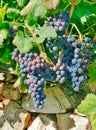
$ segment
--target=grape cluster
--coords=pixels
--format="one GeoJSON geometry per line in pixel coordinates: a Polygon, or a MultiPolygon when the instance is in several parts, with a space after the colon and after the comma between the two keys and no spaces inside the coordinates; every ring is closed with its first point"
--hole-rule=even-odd
{"type": "Polygon", "coordinates": [[[40,109],[43,108],[44,101],[46,97],[44,93],[44,83],[45,79],[43,78],[39,78],[32,75],[28,78],[30,79],[26,79],[24,82],[25,84],[29,86],[28,94],[31,94],[31,96],[33,100],[34,105],[35,107],[40,109]]]}
{"type": "Polygon", "coordinates": [[[56,62],[56,66],[57,66],[59,60],[60,62],[61,60],[61,64],[59,68],[58,66],[57,68],[59,69],[57,71],[55,66],[53,67],[57,72],[56,71],[57,78],[56,76],[56,81],[59,81],[59,83],[63,83],[68,79],[70,78],[71,82],[71,87],[76,91],[78,91],[80,86],[84,81],[86,79],[86,75],[85,71],[88,66],[89,63],[90,65],[90,60],[92,56],[92,52],[90,51],[92,44],[90,39],[86,37],[85,38],[83,41],[83,43],[80,43],[75,37],[71,36],[65,36],[63,33],[62,35],[58,35],[55,39],[49,38],[48,37],[46,45],[48,48],[50,53],[52,53],[54,55],[52,59],[55,64],[56,62]]]}
{"type": "MultiPolygon", "coordinates": [[[[37,108],[43,108],[44,100],[45,102],[46,97],[44,93],[44,82],[47,81],[54,81],[57,83],[63,84],[68,80],[70,80],[71,84],[70,84],[72,88],[76,91],[78,91],[80,86],[84,81],[86,79],[86,75],[85,71],[88,66],[88,65],[90,62],[90,61],[92,54],[90,50],[91,45],[91,41],[90,44],[88,39],[85,43],[86,37],[84,40],[82,44],[78,42],[76,38],[74,37],[62,35],[61,40],[63,42],[56,42],[56,45],[54,42],[54,46],[58,47],[58,52],[54,57],[57,55],[55,63],[53,59],[52,61],[56,64],[55,65],[47,63],[45,59],[41,57],[36,53],[35,52],[31,52],[24,54],[20,54],[17,48],[12,52],[12,59],[13,59],[17,62],[19,62],[19,68],[21,75],[25,80],[24,81],[25,84],[29,86],[29,88],[28,92],[31,96],[33,100],[34,106],[37,108]]],[[[50,45],[49,48],[50,50],[50,45]]]]}
{"type": "Polygon", "coordinates": [[[56,81],[60,82],[58,83],[63,83],[68,79],[70,78],[71,82],[71,87],[76,91],[78,91],[81,84],[86,79],[86,75],[85,71],[88,66],[89,63],[92,55],[91,51],[89,51],[91,47],[91,42],[90,38],[85,37],[82,44],[74,37],[70,36],[65,36],[64,33],[65,30],[68,25],[70,19],[69,18],[69,14],[64,12],[61,12],[59,16],[55,17],[48,17],[47,22],[46,20],[44,26],[53,26],[57,33],[57,37],[55,39],[51,38],[47,38],[45,42],[45,44],[50,53],[52,53],[53,54],[52,61],[57,65],[52,69],[56,71],[56,81]],[[60,61],[59,66],[58,68],[58,61],[60,61]],[[66,24],[66,25],[64,24],[65,22],[66,24]]]}
{"type": "Polygon", "coordinates": [[[24,83],[29,86],[29,88],[28,93],[32,95],[31,96],[33,100],[34,106],[37,108],[41,108],[39,109],[43,108],[44,101],[46,96],[45,97],[44,90],[44,81],[47,80],[54,80],[55,78],[55,74],[53,70],[52,72],[52,66],[51,64],[47,64],[45,60],[42,58],[36,53],[31,52],[29,53],[24,54],[20,54],[17,48],[12,52],[12,59],[13,59],[18,62],[19,62],[19,69],[22,77],[25,78],[24,83]]]}
{"type": "Polygon", "coordinates": [[[69,12],[65,12],[64,11],[60,12],[60,14],[58,16],[54,17],[48,17],[46,21],[45,22],[44,26],[53,26],[53,28],[54,28],[56,32],[60,34],[60,33],[64,33],[65,29],[69,26],[68,25],[70,19],[69,16],[69,12]]]}

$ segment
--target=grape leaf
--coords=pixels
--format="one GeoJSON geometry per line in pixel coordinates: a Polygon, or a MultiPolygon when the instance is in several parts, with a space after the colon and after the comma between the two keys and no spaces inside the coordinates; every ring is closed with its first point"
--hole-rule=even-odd
{"type": "Polygon", "coordinates": [[[25,22],[29,24],[30,25],[32,25],[37,22],[39,16],[40,17],[44,17],[46,15],[47,11],[46,7],[44,5],[43,0],[39,0],[38,2],[35,0],[30,0],[29,2],[24,8],[21,12],[22,17],[23,16],[27,15],[26,18],[25,22]]]}
{"type": "Polygon", "coordinates": [[[6,28],[8,29],[8,25],[9,27],[8,23],[3,22],[1,17],[0,19],[0,30],[6,28]]]}
{"type": "MultiPolygon", "coordinates": [[[[80,29],[78,30],[83,31],[85,28],[86,30],[86,23],[86,22],[88,22],[89,17],[93,14],[95,14],[96,16],[96,4],[92,5],[87,2],[82,0],[83,1],[79,1],[81,2],[77,5],[75,7],[72,17],[71,21],[76,24],[76,26],[80,29]],[[82,24],[82,16],[84,19],[85,17],[87,21],[85,22],[85,25],[84,22],[82,24]],[[78,13],[79,12],[81,13],[78,13]]],[[[89,23],[91,23],[91,25],[94,24],[95,23],[96,19],[95,17],[93,21],[94,21],[94,23],[91,22],[87,23],[88,24],[87,26],[89,26],[89,23]]]]}
{"type": "Polygon", "coordinates": [[[21,7],[27,4],[28,0],[17,0],[18,5],[21,7]]]}
{"type": "Polygon", "coordinates": [[[78,112],[88,115],[90,118],[92,126],[92,130],[96,130],[96,96],[92,94],[88,94],[85,99],[85,100],[82,101],[80,105],[79,105],[77,109],[78,111],[78,112]]]}
{"type": "Polygon", "coordinates": [[[30,49],[32,49],[33,45],[30,39],[31,38],[27,36],[25,37],[23,32],[21,31],[19,31],[16,36],[14,40],[13,39],[13,44],[17,47],[20,52],[23,53],[29,52],[30,49]]]}
{"type": "Polygon", "coordinates": [[[8,8],[7,11],[7,17],[13,19],[14,19],[14,16],[16,18],[20,16],[20,11],[18,9],[12,8],[8,8]]]}
{"type": "MultiPolygon", "coordinates": [[[[47,11],[46,7],[44,5],[43,0],[39,0],[37,3],[37,0],[30,0],[29,2],[24,8],[21,12],[21,15],[26,15],[30,13],[31,12],[33,12],[35,16],[45,16],[45,15],[47,11]]],[[[32,16],[31,15],[31,17],[32,17],[32,16]]]]}
{"type": "Polygon", "coordinates": [[[11,63],[12,60],[11,55],[12,50],[11,52],[11,50],[7,45],[6,48],[0,48],[0,62],[3,63],[7,63],[5,64],[10,63],[11,63]]]}
{"type": "Polygon", "coordinates": [[[92,82],[96,82],[96,66],[94,62],[92,65],[91,63],[88,69],[88,73],[90,78],[89,80],[90,84],[92,82]]]}
{"type": "Polygon", "coordinates": [[[56,32],[52,26],[47,26],[43,27],[40,27],[35,29],[35,34],[39,36],[37,37],[33,37],[33,39],[32,40],[37,43],[42,43],[45,39],[46,38],[50,37],[55,38],[57,36],[56,32]]]}
{"type": "Polygon", "coordinates": [[[2,19],[3,22],[4,18],[4,17],[6,13],[7,5],[7,3],[4,7],[0,8],[0,16],[2,19]]]}
{"type": "Polygon", "coordinates": [[[34,16],[33,12],[30,12],[27,16],[25,22],[26,24],[27,22],[29,26],[36,24],[38,20],[38,17],[36,16],[34,16]]]}

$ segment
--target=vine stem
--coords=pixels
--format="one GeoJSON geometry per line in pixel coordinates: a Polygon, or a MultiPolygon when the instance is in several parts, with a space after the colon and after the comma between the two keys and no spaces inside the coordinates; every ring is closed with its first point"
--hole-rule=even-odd
{"type": "Polygon", "coordinates": [[[38,43],[37,45],[40,51],[40,53],[44,53],[43,52],[41,45],[38,43]]]}
{"type": "Polygon", "coordinates": [[[33,31],[28,24],[25,24],[25,27],[28,28],[28,29],[34,38],[35,35],[33,31]]]}
{"type": "Polygon", "coordinates": [[[71,1],[69,4],[68,3],[64,9],[64,11],[71,5],[71,1]]]}
{"type": "Polygon", "coordinates": [[[73,26],[72,26],[70,31],[69,34],[70,36],[72,34],[73,26]]]}
{"type": "MultiPolygon", "coordinates": [[[[71,7],[70,14],[70,18],[71,18],[75,7],[76,1],[77,0],[72,0],[71,3],[71,7]]],[[[65,33],[65,35],[68,35],[68,28],[66,28],[65,33]]]]}
{"type": "MultiPolygon", "coordinates": [[[[73,27],[75,28],[79,35],[80,42],[82,43],[82,39],[84,39],[82,38],[82,35],[78,28],[74,23],[71,23],[72,24],[72,29],[73,29],[73,27]]],[[[71,31],[72,31],[72,30],[71,31]]]]}
{"type": "Polygon", "coordinates": [[[75,7],[76,1],[77,0],[72,0],[71,4],[70,17],[71,18],[75,7]]]}
{"type": "Polygon", "coordinates": [[[96,4],[96,0],[95,2],[91,2],[87,0],[85,0],[86,2],[92,5],[92,4],[96,4]]]}
{"type": "Polygon", "coordinates": [[[20,23],[15,21],[11,22],[5,21],[3,22],[10,24],[8,25],[12,25],[15,26],[13,25],[19,26],[23,26],[24,27],[23,23],[20,23]]]}
{"type": "Polygon", "coordinates": [[[83,30],[83,32],[85,32],[96,25],[96,23],[92,25],[87,28],[88,29],[83,30]]]}
{"type": "MultiPolygon", "coordinates": [[[[35,36],[34,31],[30,28],[31,27],[27,25],[29,24],[25,24],[25,28],[26,26],[30,32],[31,33],[34,38],[35,36]]],[[[43,53],[42,47],[39,42],[37,45],[40,51],[40,53],[43,53]]]]}

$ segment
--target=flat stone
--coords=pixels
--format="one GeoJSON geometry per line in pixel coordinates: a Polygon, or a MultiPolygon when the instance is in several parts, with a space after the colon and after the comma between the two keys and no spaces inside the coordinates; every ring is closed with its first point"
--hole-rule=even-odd
{"type": "Polygon", "coordinates": [[[0,103],[0,109],[4,108],[3,107],[3,105],[1,101],[0,103]]]}
{"type": "Polygon", "coordinates": [[[48,118],[45,116],[41,114],[32,122],[31,126],[26,130],[57,130],[56,123],[52,121],[48,118]]]}
{"type": "Polygon", "coordinates": [[[13,128],[12,127],[7,120],[3,123],[5,124],[0,128],[0,130],[16,130],[13,128]]]}
{"type": "Polygon", "coordinates": [[[0,116],[1,118],[4,114],[3,110],[0,110],[0,116]]]}
{"type": "Polygon", "coordinates": [[[30,113],[22,109],[16,102],[12,101],[10,101],[10,103],[8,105],[7,109],[3,110],[5,111],[1,110],[0,111],[0,130],[22,130],[26,129],[31,118],[31,117],[30,113]]]}
{"type": "Polygon", "coordinates": [[[29,120],[30,122],[30,117],[31,117],[29,113],[27,112],[23,112],[19,113],[20,122],[19,119],[14,125],[14,129],[17,130],[22,130],[26,129],[26,125],[27,127],[29,120]]]}
{"type": "Polygon", "coordinates": [[[10,99],[17,100],[21,97],[21,95],[18,89],[16,88],[17,89],[13,88],[12,89],[12,84],[6,84],[3,89],[2,92],[2,97],[3,95],[6,99],[10,99]]]}
{"type": "Polygon", "coordinates": [[[0,80],[3,81],[5,79],[4,74],[5,73],[0,73],[0,80]]]}
{"type": "Polygon", "coordinates": [[[36,109],[33,104],[32,99],[30,96],[26,95],[23,97],[22,103],[22,107],[26,110],[30,111],[31,112],[49,113],[64,113],[68,110],[72,108],[71,104],[70,103],[67,99],[64,94],[59,87],[48,87],[50,88],[46,88],[46,95],[47,97],[45,102],[44,105],[43,109],[36,109]]]}
{"type": "Polygon", "coordinates": [[[5,99],[2,101],[3,109],[4,110],[6,110],[8,105],[10,101],[9,99],[5,99]]]}
{"type": "Polygon", "coordinates": [[[69,130],[92,130],[92,129],[89,119],[86,115],[80,113],[76,113],[71,115],[70,114],[70,119],[71,117],[74,121],[74,127],[73,127],[69,130]]]}
{"type": "Polygon", "coordinates": [[[57,124],[58,130],[68,130],[74,126],[74,122],[73,121],[70,117],[70,113],[63,114],[61,113],[62,114],[57,114],[57,124]]]}

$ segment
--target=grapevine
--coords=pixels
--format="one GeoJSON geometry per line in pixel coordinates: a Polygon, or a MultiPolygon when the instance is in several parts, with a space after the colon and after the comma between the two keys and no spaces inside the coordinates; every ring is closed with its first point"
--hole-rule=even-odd
{"type": "MultiPolygon", "coordinates": [[[[29,88],[28,92],[31,96],[33,100],[34,106],[37,108],[43,108],[44,100],[45,102],[44,86],[44,82],[51,81],[55,81],[56,84],[63,84],[69,80],[70,82],[70,87],[72,87],[74,91],[79,91],[80,86],[82,86],[82,84],[85,80],[87,78],[86,73],[85,71],[89,64],[90,64],[92,56],[91,47],[93,44],[90,38],[85,37],[82,43],[77,38],[72,36],[68,36],[64,35],[64,33],[67,27],[69,22],[69,18],[68,13],[62,11],[58,17],[48,17],[47,20],[49,21],[45,21],[43,26],[53,26],[53,27],[57,33],[57,37],[56,38],[52,38],[48,37],[43,43],[44,47],[49,50],[49,54],[50,52],[53,56],[54,57],[50,59],[53,63],[52,65],[49,61],[49,63],[46,62],[46,59],[45,59],[35,52],[31,51],[29,53],[23,54],[20,53],[17,48],[13,51],[12,55],[12,59],[13,59],[17,62],[19,62],[19,68],[21,75],[25,80],[24,81],[25,84],[29,86],[29,88]]],[[[42,53],[42,51],[39,46],[39,48],[41,53],[42,53]]]]}

